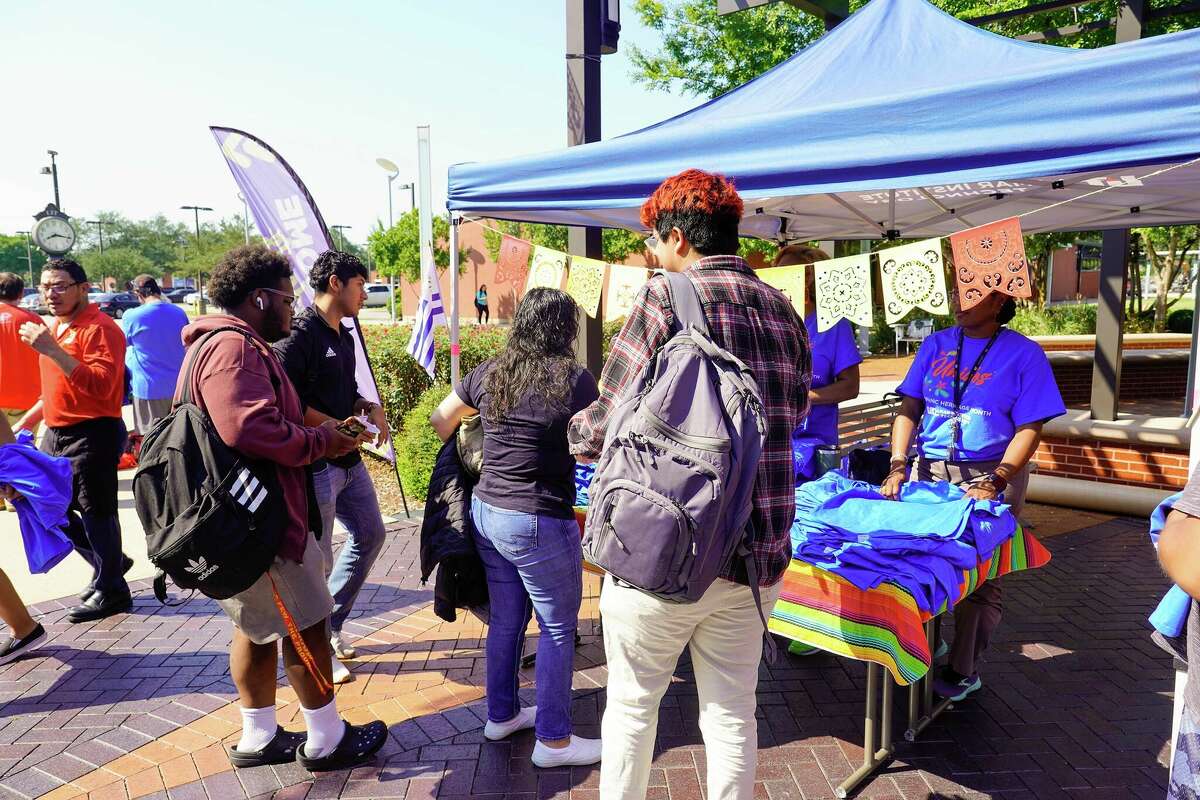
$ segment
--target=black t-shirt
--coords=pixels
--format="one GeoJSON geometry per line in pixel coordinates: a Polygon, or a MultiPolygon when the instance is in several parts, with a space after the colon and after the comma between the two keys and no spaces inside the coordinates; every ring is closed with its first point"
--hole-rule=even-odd
{"type": "MultiPolygon", "coordinates": [[[[340,421],[352,415],[359,396],[355,374],[356,358],[354,339],[350,330],[340,323],[337,330],[332,329],[314,308],[310,307],[297,314],[292,323],[292,332],[288,338],[273,345],[305,408],[312,408],[340,421]]],[[[356,448],[342,457],[328,459],[329,462],[345,469],[352,467],[362,460],[356,448]]],[[[317,467],[324,465],[323,460],[313,465],[317,467]]]]}
{"type": "MultiPolygon", "coordinates": [[[[568,450],[566,430],[570,418],[598,398],[597,385],[592,373],[579,367],[572,377],[572,389],[567,410],[555,411],[533,393],[522,400],[500,424],[493,425],[483,415],[484,453],[482,474],[473,492],[484,502],[506,510],[568,519],[572,517],[575,497],[574,474],[575,460],[568,450]]],[[[484,386],[493,361],[486,361],[462,379],[454,391],[464,403],[484,413],[488,407],[489,395],[484,386]]]]}

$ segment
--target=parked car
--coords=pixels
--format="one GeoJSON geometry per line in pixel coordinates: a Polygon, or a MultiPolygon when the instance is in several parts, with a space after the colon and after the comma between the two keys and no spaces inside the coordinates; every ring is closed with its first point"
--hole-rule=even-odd
{"type": "Polygon", "coordinates": [[[179,304],[184,302],[186,297],[196,291],[190,287],[176,287],[163,290],[163,297],[173,303],[179,304]]]}
{"type": "MultiPolygon", "coordinates": [[[[184,296],[183,302],[189,305],[198,305],[201,293],[193,290],[184,296]]],[[[204,298],[206,303],[211,301],[207,293],[204,293],[204,298]]]]}
{"type": "Polygon", "coordinates": [[[367,307],[385,307],[389,304],[390,288],[387,284],[368,284],[364,287],[367,294],[367,298],[364,305],[367,307]]]}
{"type": "Polygon", "coordinates": [[[131,293],[122,292],[118,293],[101,293],[92,300],[102,312],[116,319],[120,319],[126,311],[139,306],[139,302],[131,293]]]}
{"type": "Polygon", "coordinates": [[[43,299],[39,291],[36,291],[32,294],[26,294],[19,303],[21,307],[38,314],[45,315],[49,313],[48,308],[43,299]]]}

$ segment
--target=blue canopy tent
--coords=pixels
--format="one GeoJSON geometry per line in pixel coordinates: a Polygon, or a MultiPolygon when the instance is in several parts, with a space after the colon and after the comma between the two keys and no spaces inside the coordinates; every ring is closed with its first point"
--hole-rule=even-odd
{"type": "Polygon", "coordinates": [[[618,138],[534,156],[450,167],[448,208],[461,215],[547,223],[639,229],[638,208],[662,179],[692,166],[731,176],[747,202],[742,234],[790,240],[877,239],[892,229],[905,238],[946,235],[965,228],[1051,206],[1021,219],[1025,231],[1078,230],[1189,223],[1200,219],[1199,165],[1187,163],[1200,156],[1200,29],[1089,50],[1024,43],[965,24],[922,0],[875,0],[805,50],[752,81],[681,115],[618,138]]]}

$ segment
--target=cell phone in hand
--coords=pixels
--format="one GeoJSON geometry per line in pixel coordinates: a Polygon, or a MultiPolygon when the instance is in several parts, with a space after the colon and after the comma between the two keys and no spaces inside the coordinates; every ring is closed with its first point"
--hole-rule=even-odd
{"type": "Polygon", "coordinates": [[[366,426],[362,420],[356,417],[349,417],[337,426],[337,430],[345,435],[356,439],[366,430],[366,426]]]}

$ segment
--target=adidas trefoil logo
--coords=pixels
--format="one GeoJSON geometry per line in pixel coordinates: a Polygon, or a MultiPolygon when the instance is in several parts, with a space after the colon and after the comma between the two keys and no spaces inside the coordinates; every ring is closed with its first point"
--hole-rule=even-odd
{"type": "Polygon", "coordinates": [[[184,568],[186,572],[196,575],[198,581],[203,581],[213,574],[220,566],[216,565],[209,566],[205,557],[201,556],[197,559],[187,559],[187,566],[184,568]]]}

